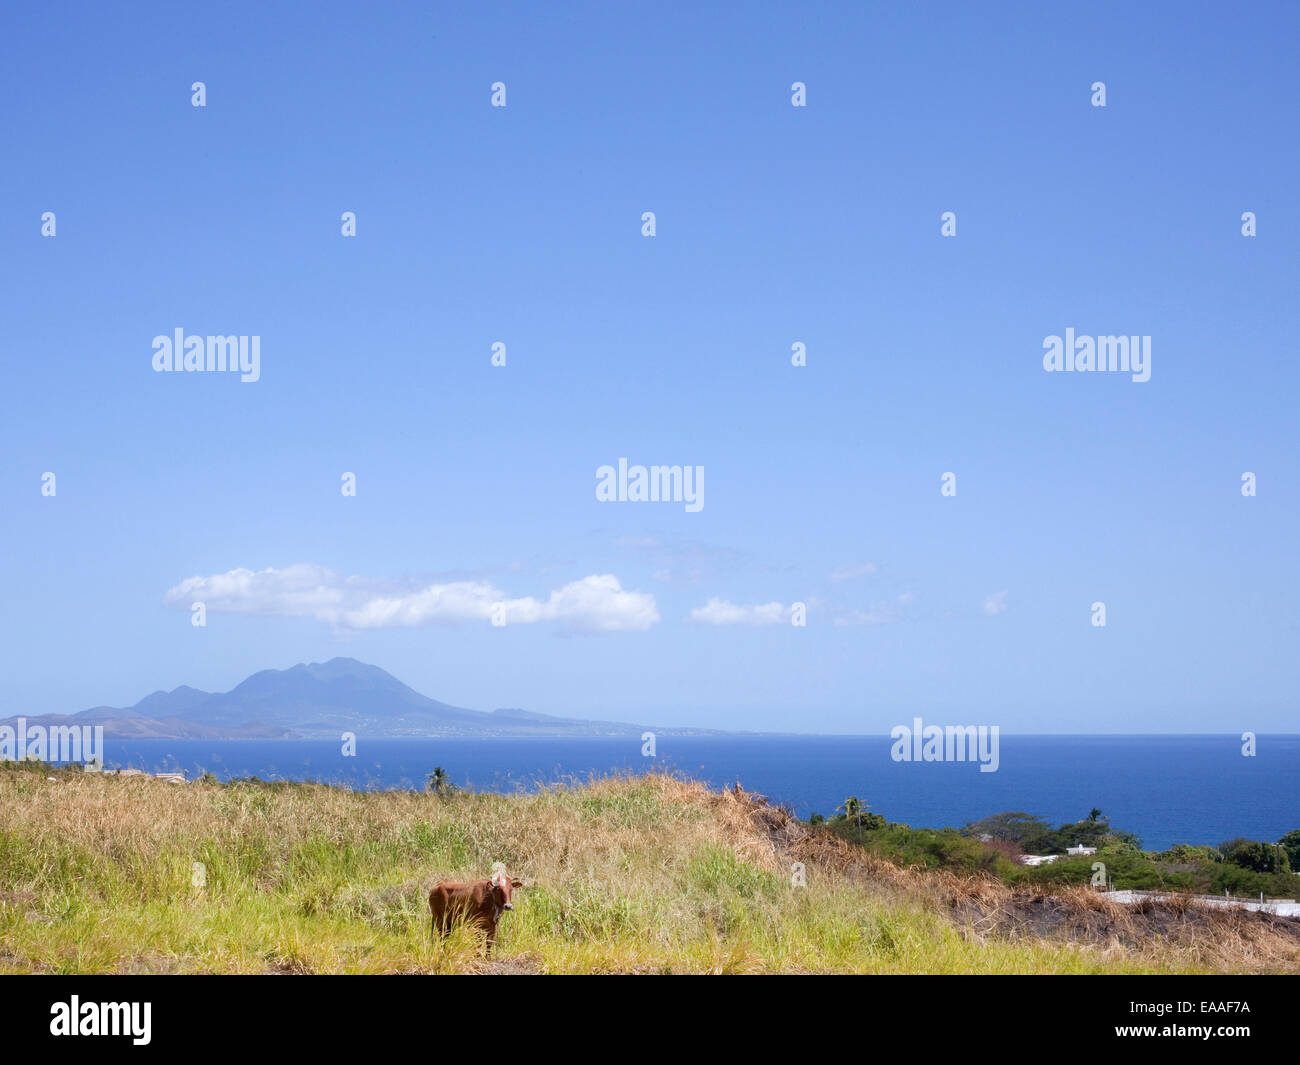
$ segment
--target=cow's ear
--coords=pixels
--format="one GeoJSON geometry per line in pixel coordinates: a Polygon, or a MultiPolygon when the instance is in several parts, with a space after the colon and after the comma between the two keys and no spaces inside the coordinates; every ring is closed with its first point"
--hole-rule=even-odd
{"type": "Polygon", "coordinates": [[[514,888],[522,887],[524,884],[523,880],[517,877],[511,878],[511,886],[514,888]]]}

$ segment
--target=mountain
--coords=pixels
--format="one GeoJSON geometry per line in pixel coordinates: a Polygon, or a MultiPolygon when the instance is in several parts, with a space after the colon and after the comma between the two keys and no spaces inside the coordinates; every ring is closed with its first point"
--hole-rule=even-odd
{"type": "MultiPolygon", "coordinates": [[[[48,715],[27,719],[28,725],[103,725],[106,735],[117,738],[217,739],[222,738],[338,738],[344,731],[368,738],[426,737],[467,738],[639,736],[646,726],[556,717],[515,708],[486,712],[454,707],[418,693],[381,668],[342,656],[323,663],[299,664],[285,670],[260,670],[226,693],[210,693],[186,686],[150,694],[130,708],[97,707],[72,715],[48,715]]],[[[661,735],[718,734],[710,730],[654,729],[661,735]]],[[[16,718],[7,718],[1,724],[14,724],[16,718]]]]}

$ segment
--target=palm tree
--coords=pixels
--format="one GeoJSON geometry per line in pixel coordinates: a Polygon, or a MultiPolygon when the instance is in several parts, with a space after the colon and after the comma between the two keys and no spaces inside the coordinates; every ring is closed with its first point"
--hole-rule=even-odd
{"type": "Polygon", "coordinates": [[[1102,811],[1097,808],[1092,808],[1088,816],[1087,821],[1091,823],[1096,823],[1102,817],[1102,811]]]}
{"type": "Polygon", "coordinates": [[[427,775],[427,781],[426,790],[440,796],[446,795],[455,789],[455,785],[451,781],[448,775],[441,766],[436,766],[432,772],[427,775]]]}
{"type": "Polygon", "coordinates": [[[836,809],[844,812],[846,819],[852,817],[856,819],[859,841],[861,841],[861,817],[864,808],[868,808],[857,796],[850,796],[836,809]]]}

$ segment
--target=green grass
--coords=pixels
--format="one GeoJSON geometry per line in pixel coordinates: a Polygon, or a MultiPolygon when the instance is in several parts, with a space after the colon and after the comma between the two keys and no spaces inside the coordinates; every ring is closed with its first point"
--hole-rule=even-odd
{"type": "Polygon", "coordinates": [[[0,972],[456,972],[485,967],[547,972],[683,972],[1068,973],[1154,971],[1171,964],[1048,941],[981,940],[958,929],[927,896],[880,891],[809,863],[806,888],[792,886],[787,863],[724,796],[666,777],[614,778],[532,794],[431,796],[404,792],[357,793],[315,785],[187,784],[59,771],[51,783],[44,773],[0,767],[0,972]],[[501,922],[495,955],[486,967],[472,932],[458,929],[446,942],[431,937],[427,893],[434,880],[484,878],[498,860],[528,881],[501,922]],[[202,886],[194,882],[194,863],[202,863],[202,886]]]}

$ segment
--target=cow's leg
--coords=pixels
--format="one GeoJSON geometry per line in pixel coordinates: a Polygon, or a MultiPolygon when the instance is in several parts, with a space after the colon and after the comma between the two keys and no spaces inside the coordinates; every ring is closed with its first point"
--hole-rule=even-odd
{"type": "Polygon", "coordinates": [[[486,944],[485,955],[491,957],[492,949],[494,944],[496,932],[496,923],[494,922],[486,926],[486,944]]]}
{"type": "Polygon", "coordinates": [[[435,938],[440,935],[445,939],[450,930],[450,921],[451,915],[447,907],[431,900],[432,922],[432,934],[435,938]]]}

